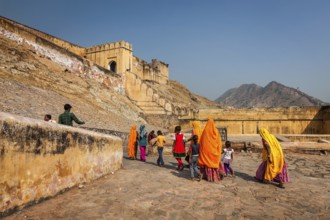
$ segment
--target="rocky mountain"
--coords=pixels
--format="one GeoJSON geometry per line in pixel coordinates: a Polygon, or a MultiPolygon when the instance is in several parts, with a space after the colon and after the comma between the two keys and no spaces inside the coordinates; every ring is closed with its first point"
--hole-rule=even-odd
{"type": "Polygon", "coordinates": [[[319,106],[327,104],[320,100],[310,96],[303,92],[293,88],[288,87],[279,83],[274,80],[264,87],[259,86],[255,84],[244,84],[236,88],[230,89],[214,101],[222,104],[240,108],[265,107],[278,107],[301,106],[319,106]]]}

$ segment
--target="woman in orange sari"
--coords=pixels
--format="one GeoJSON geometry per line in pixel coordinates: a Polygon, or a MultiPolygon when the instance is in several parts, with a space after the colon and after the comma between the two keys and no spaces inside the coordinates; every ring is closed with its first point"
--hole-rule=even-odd
{"type": "Polygon", "coordinates": [[[129,158],[133,160],[136,159],[137,149],[137,136],[136,125],[133,125],[131,128],[128,141],[128,154],[129,158]]]}
{"type": "Polygon", "coordinates": [[[274,181],[279,182],[279,187],[284,189],[284,183],[289,181],[288,171],[287,166],[284,160],[284,155],[281,147],[278,141],[275,136],[269,133],[267,129],[262,128],[258,131],[262,139],[263,146],[262,155],[263,161],[260,165],[256,173],[256,179],[257,179],[266,183],[269,181],[274,181]]]}
{"type": "Polygon", "coordinates": [[[200,152],[199,156],[198,163],[200,167],[200,172],[202,176],[206,179],[211,182],[218,182],[222,179],[223,175],[223,169],[220,161],[222,149],[222,143],[220,135],[218,129],[215,127],[213,119],[209,119],[205,126],[204,130],[201,136],[200,143],[200,152]]]}

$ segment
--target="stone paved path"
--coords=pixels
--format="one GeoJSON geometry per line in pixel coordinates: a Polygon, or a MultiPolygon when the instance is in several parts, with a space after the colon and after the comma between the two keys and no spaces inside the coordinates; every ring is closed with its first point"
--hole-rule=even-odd
{"type": "Polygon", "coordinates": [[[272,184],[265,185],[255,181],[253,177],[261,160],[260,154],[254,153],[250,154],[238,153],[232,166],[236,172],[236,178],[227,177],[220,184],[210,183],[206,181],[194,182],[190,180],[188,169],[180,172],[175,170],[175,160],[170,156],[165,156],[166,167],[159,167],[155,165],[156,157],[147,157],[148,163],[124,159],[124,168],[114,173],[87,184],[81,189],[77,187],[55,197],[25,209],[5,218],[6,220],[15,219],[190,219],[315,219],[330,219],[330,156],[324,156],[300,154],[286,154],[286,160],[289,165],[289,172],[292,182],[287,184],[285,189],[281,189],[272,184]]]}

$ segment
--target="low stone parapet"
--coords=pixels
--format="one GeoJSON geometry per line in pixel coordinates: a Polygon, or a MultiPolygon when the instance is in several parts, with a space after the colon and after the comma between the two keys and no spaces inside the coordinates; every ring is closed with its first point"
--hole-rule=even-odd
{"type": "Polygon", "coordinates": [[[118,137],[94,132],[83,129],[60,125],[33,119],[16,116],[0,112],[0,217],[11,212],[12,210],[54,195],[73,186],[96,179],[104,175],[117,170],[122,167],[123,149],[122,140],[118,137]]]}

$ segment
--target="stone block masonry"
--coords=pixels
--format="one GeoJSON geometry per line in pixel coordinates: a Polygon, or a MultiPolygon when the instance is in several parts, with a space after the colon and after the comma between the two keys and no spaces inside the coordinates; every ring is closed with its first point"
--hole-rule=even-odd
{"type": "Polygon", "coordinates": [[[42,199],[56,195],[60,192],[76,185],[96,179],[104,175],[117,170],[122,167],[123,149],[122,140],[117,137],[77,128],[50,123],[39,120],[31,119],[0,112],[0,217],[5,215],[16,209],[38,201],[42,199]]]}

